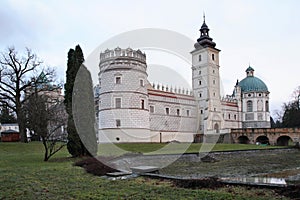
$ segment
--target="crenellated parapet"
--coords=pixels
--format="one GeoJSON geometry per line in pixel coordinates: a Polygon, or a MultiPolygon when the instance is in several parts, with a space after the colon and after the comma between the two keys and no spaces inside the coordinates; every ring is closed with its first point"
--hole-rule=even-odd
{"type": "Polygon", "coordinates": [[[222,97],[221,101],[225,102],[236,103],[237,101],[238,100],[234,97],[230,95],[226,95],[225,97],[222,97]]]}
{"type": "Polygon", "coordinates": [[[103,52],[100,53],[100,62],[99,66],[100,68],[100,72],[108,69],[121,67],[134,68],[141,70],[146,71],[147,66],[146,63],[146,54],[144,53],[140,50],[134,50],[130,48],[122,49],[118,47],[112,50],[107,49],[103,52]]]}
{"type": "Polygon", "coordinates": [[[158,84],[153,83],[151,84],[153,88],[153,89],[166,92],[170,92],[172,93],[184,95],[193,96],[193,94],[192,90],[182,87],[176,87],[175,85],[175,87],[162,84],[156,83],[158,84]]]}

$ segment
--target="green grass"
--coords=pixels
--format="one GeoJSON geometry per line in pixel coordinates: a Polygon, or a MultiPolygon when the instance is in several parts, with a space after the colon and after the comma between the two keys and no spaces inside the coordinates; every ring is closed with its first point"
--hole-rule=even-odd
{"type": "Polygon", "coordinates": [[[120,143],[116,144],[100,144],[98,149],[100,155],[120,155],[126,153],[133,153],[156,154],[166,154],[189,153],[207,152],[214,151],[226,151],[238,150],[261,149],[265,149],[284,148],[281,146],[263,146],[251,144],[207,144],[203,145],[200,143],[168,143],[170,144],[162,143],[120,143]]]}
{"type": "Polygon", "coordinates": [[[37,142],[32,142],[27,144],[19,143],[0,143],[0,199],[270,199],[279,198],[272,190],[254,189],[249,189],[241,187],[228,187],[217,190],[199,189],[191,189],[175,188],[171,182],[141,178],[126,180],[111,181],[85,173],[83,169],[72,165],[75,160],[70,158],[65,148],[47,162],[43,162],[43,147],[41,143],[37,142]]]}

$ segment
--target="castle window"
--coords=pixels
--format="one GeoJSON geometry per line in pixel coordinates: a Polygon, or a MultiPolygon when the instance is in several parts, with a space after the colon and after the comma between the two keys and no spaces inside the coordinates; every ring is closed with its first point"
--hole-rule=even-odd
{"type": "Polygon", "coordinates": [[[154,106],[150,106],[150,113],[154,113],[154,106]]]}
{"type": "Polygon", "coordinates": [[[121,108],[121,98],[115,98],[115,108],[121,108]]]}
{"type": "Polygon", "coordinates": [[[214,108],[214,111],[216,111],[216,108],[214,108]]]}
{"type": "Polygon", "coordinates": [[[202,83],[202,81],[199,81],[199,85],[203,84],[202,83]]]}
{"type": "Polygon", "coordinates": [[[251,94],[248,94],[248,97],[251,97],[251,94]]]}
{"type": "Polygon", "coordinates": [[[214,98],[215,96],[215,91],[213,94],[214,98]]]}
{"type": "Polygon", "coordinates": [[[203,114],[203,110],[200,110],[200,113],[203,114]]]}
{"type": "Polygon", "coordinates": [[[165,108],[166,114],[167,115],[171,114],[170,113],[170,109],[169,108],[165,108]]]}
{"type": "Polygon", "coordinates": [[[219,125],[217,123],[214,125],[214,129],[216,133],[219,133],[219,125]]]}
{"type": "Polygon", "coordinates": [[[142,98],[141,103],[141,109],[145,109],[145,102],[142,98]]]}
{"type": "Polygon", "coordinates": [[[199,70],[199,75],[201,75],[201,70],[199,70]]]}
{"type": "Polygon", "coordinates": [[[235,114],[234,117],[235,121],[237,118],[237,116],[235,114]]]}
{"type": "Polygon", "coordinates": [[[199,97],[201,98],[202,97],[202,93],[199,93],[199,97]]]}
{"type": "Polygon", "coordinates": [[[262,113],[258,113],[257,118],[259,120],[263,120],[263,114],[262,113]]]}
{"type": "Polygon", "coordinates": [[[190,110],[186,110],[187,116],[190,116],[190,110]]]}
{"type": "Polygon", "coordinates": [[[212,54],[212,60],[215,60],[215,56],[216,55],[212,54]]]}
{"type": "Polygon", "coordinates": [[[215,84],[215,80],[213,80],[213,84],[215,84]]]}
{"type": "Polygon", "coordinates": [[[116,127],[120,127],[121,125],[121,120],[120,119],[116,119],[116,127]]]}
{"type": "Polygon", "coordinates": [[[178,117],[180,114],[180,109],[175,110],[178,112],[176,112],[178,117]]]}
{"type": "Polygon", "coordinates": [[[215,73],[215,70],[213,70],[213,73],[215,73]]]}
{"type": "Polygon", "coordinates": [[[263,94],[259,94],[259,97],[263,96],[261,95],[263,94]]]}
{"type": "Polygon", "coordinates": [[[269,112],[269,102],[267,100],[265,103],[266,110],[265,108],[266,112],[269,112]]]}
{"type": "Polygon", "coordinates": [[[121,84],[121,78],[122,77],[118,76],[116,77],[115,78],[115,83],[117,84],[121,84]]]}
{"type": "Polygon", "coordinates": [[[254,113],[247,113],[245,116],[246,120],[254,120],[254,113]]]}
{"type": "Polygon", "coordinates": [[[144,80],[142,79],[140,79],[140,86],[143,87],[144,87],[144,80]]]}
{"type": "Polygon", "coordinates": [[[247,112],[253,112],[253,103],[250,99],[248,102],[247,100],[247,112]]]}
{"type": "Polygon", "coordinates": [[[201,55],[200,54],[198,58],[199,62],[202,60],[201,55]]]}
{"type": "Polygon", "coordinates": [[[229,113],[228,115],[228,119],[232,118],[231,117],[229,113]]]}

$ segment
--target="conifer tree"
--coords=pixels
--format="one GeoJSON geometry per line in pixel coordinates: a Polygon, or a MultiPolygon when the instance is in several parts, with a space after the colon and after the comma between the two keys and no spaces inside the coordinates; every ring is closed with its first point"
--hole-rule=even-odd
{"type": "Polygon", "coordinates": [[[67,129],[68,135],[68,139],[67,148],[70,154],[74,157],[82,156],[86,155],[90,155],[89,153],[82,142],[77,132],[76,127],[74,122],[73,113],[72,107],[73,103],[72,99],[74,83],[76,78],[77,73],[80,67],[84,61],[84,57],[81,49],[79,45],[77,45],[74,51],[74,49],[70,49],[68,53],[67,71],[66,74],[65,95],[65,99],[64,101],[68,115],[67,129]]]}
{"type": "Polygon", "coordinates": [[[0,122],[1,124],[10,123],[16,123],[17,121],[15,117],[12,113],[10,109],[9,109],[7,105],[2,105],[4,106],[1,106],[0,118],[0,122]]]}
{"type": "Polygon", "coordinates": [[[95,156],[97,152],[96,126],[95,119],[96,119],[95,110],[93,86],[91,75],[87,68],[82,64],[77,74],[73,90],[73,118],[75,122],[77,130],[80,136],[82,143],[84,144],[85,150],[87,150],[86,154],[95,156]]]}

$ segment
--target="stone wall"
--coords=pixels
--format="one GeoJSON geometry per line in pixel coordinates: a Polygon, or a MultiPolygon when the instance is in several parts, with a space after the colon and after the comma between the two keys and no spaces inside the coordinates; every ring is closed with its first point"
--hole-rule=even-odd
{"type": "Polygon", "coordinates": [[[300,128],[256,128],[258,129],[250,128],[246,129],[232,129],[231,132],[231,136],[234,142],[235,143],[239,143],[239,138],[242,137],[246,137],[249,139],[249,143],[254,144],[256,143],[258,138],[262,136],[268,138],[270,144],[272,145],[276,145],[278,141],[278,139],[284,137],[288,137],[295,143],[299,142],[300,140],[300,128]]]}

